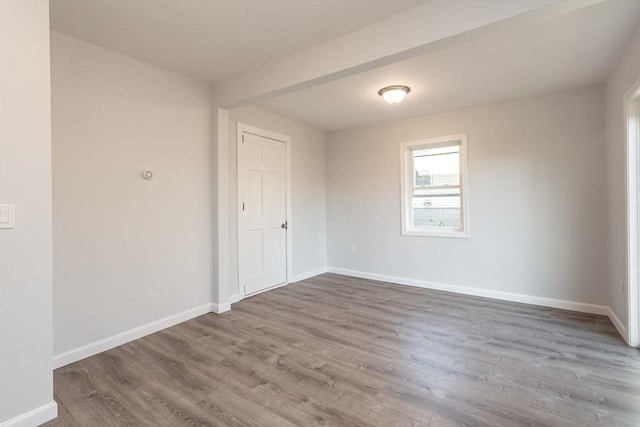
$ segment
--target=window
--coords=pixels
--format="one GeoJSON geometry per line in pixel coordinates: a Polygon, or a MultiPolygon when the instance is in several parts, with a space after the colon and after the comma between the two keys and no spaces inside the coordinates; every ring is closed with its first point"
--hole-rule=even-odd
{"type": "Polygon", "coordinates": [[[420,236],[461,237],[469,237],[468,212],[466,198],[466,134],[403,143],[401,147],[402,171],[402,234],[420,236]]]}

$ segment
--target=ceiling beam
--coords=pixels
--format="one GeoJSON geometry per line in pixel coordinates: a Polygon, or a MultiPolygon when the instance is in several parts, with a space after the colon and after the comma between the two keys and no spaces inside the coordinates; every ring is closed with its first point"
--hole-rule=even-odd
{"type": "Polygon", "coordinates": [[[387,65],[438,50],[495,32],[523,27],[542,18],[568,13],[606,0],[446,0],[434,0],[425,4],[355,31],[250,70],[218,83],[214,88],[214,98],[219,106],[231,108],[299,90],[387,65]]]}

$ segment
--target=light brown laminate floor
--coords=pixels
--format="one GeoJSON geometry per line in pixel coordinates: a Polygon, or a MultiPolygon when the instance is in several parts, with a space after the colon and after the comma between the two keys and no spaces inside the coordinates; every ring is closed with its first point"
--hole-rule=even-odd
{"type": "Polygon", "coordinates": [[[454,425],[487,426],[543,425],[548,426],[640,426],[640,352],[626,346],[606,317],[472,297],[326,274],[234,303],[232,311],[222,315],[205,315],[55,371],[55,395],[61,416],[45,426],[261,426],[447,426],[454,425]]]}

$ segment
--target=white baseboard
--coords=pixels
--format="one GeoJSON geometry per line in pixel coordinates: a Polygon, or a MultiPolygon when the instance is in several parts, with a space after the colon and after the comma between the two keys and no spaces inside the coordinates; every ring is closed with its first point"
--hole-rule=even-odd
{"type": "Polygon", "coordinates": [[[109,337],[94,342],[56,355],[54,356],[53,360],[54,370],[77,361],[97,354],[121,345],[167,328],[199,316],[213,311],[214,307],[210,304],[206,304],[195,308],[190,309],[174,315],[166,317],[109,337]]]}
{"type": "Polygon", "coordinates": [[[41,406],[3,422],[0,422],[0,427],[35,427],[40,425],[57,417],[58,411],[57,403],[54,401],[53,401],[41,406]]]}
{"type": "Polygon", "coordinates": [[[221,304],[213,303],[212,306],[211,311],[217,314],[221,314],[231,310],[231,305],[230,301],[225,303],[219,303],[221,304]]]}
{"type": "Polygon", "coordinates": [[[270,291],[286,286],[290,284],[290,282],[285,282],[256,292],[254,292],[250,294],[245,294],[242,298],[242,299],[251,297],[270,291]]]}
{"type": "Polygon", "coordinates": [[[628,345],[629,342],[628,330],[627,328],[620,320],[615,313],[609,306],[607,315],[619,333],[623,338],[628,345]]]}
{"type": "Polygon", "coordinates": [[[327,267],[323,267],[318,269],[295,275],[290,279],[289,283],[294,283],[300,281],[305,280],[310,278],[327,272],[327,267]]]}
{"type": "Polygon", "coordinates": [[[339,268],[329,267],[328,272],[342,275],[398,284],[455,293],[523,303],[569,310],[588,313],[604,315],[609,315],[609,307],[600,305],[542,297],[491,290],[439,283],[384,275],[339,268]]]}
{"type": "Polygon", "coordinates": [[[256,295],[283,287],[293,283],[313,277],[327,272],[327,268],[323,267],[318,269],[295,275],[292,276],[289,281],[283,283],[269,288],[246,295],[234,294],[229,297],[230,304],[236,303],[240,301],[245,298],[251,297],[256,295]]]}

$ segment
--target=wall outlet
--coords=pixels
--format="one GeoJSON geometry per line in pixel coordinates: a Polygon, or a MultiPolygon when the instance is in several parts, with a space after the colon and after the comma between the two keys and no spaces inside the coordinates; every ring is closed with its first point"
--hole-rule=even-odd
{"type": "Polygon", "coordinates": [[[351,253],[355,253],[356,252],[356,248],[355,244],[350,244],[350,245],[349,249],[351,253]]]}
{"type": "Polygon", "coordinates": [[[11,204],[0,204],[0,229],[10,229],[15,227],[15,205],[11,204]]]}

